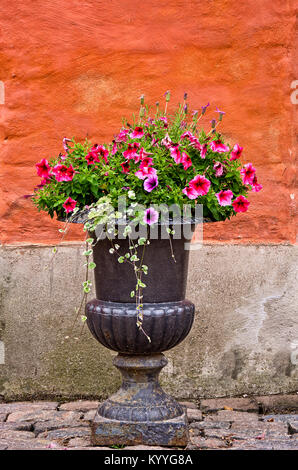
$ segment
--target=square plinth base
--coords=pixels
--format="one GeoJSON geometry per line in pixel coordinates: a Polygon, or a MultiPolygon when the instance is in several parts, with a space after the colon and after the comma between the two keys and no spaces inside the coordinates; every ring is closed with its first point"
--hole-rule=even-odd
{"type": "Polygon", "coordinates": [[[134,422],[118,421],[104,418],[96,414],[95,418],[91,425],[92,432],[91,443],[95,446],[130,445],[172,446],[185,447],[188,442],[188,426],[186,412],[184,414],[176,418],[170,420],[151,422],[134,422]]]}

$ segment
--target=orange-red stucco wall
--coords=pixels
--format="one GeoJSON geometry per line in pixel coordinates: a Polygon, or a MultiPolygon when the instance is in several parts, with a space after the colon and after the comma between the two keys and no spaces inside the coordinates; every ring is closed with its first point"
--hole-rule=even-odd
{"type": "MultiPolygon", "coordinates": [[[[0,105],[0,184],[1,243],[51,243],[58,240],[58,223],[39,213],[23,195],[32,193],[32,188],[39,182],[34,163],[44,157],[53,156],[62,150],[62,138],[66,136],[81,139],[86,137],[98,143],[110,139],[120,126],[122,114],[128,116],[137,108],[139,96],[144,93],[148,102],[155,103],[168,88],[175,102],[187,91],[194,109],[209,102],[226,112],[222,129],[229,140],[244,147],[243,161],[253,163],[257,168],[258,180],[263,184],[264,190],[250,196],[251,205],[248,213],[240,215],[229,222],[207,225],[204,234],[205,240],[229,243],[266,243],[295,242],[294,196],[295,170],[295,121],[298,107],[290,101],[292,80],[298,79],[295,30],[297,2],[289,0],[110,0],[105,2],[96,0],[1,0],[1,33],[0,79],[5,85],[5,104],[0,105]]],[[[72,234],[72,239],[83,238],[77,227],[72,234]]],[[[209,114],[205,121],[207,125],[213,115],[209,114]]]]}

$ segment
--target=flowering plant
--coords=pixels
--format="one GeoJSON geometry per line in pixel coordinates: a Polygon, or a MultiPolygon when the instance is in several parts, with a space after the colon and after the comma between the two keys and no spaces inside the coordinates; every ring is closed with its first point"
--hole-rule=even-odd
{"type": "MultiPolygon", "coordinates": [[[[206,113],[209,103],[199,111],[188,112],[187,95],[174,113],[169,115],[166,110],[170,99],[170,92],[165,92],[165,108],[161,110],[158,102],[152,117],[142,95],[139,115],[133,118],[132,125],[125,119],[120,131],[111,143],[102,145],[91,144],[87,141],[80,143],[63,138],[64,153],[49,161],[44,158],[36,164],[37,173],[42,179],[32,198],[38,209],[48,212],[51,217],[56,216],[71,221],[76,213],[83,211],[89,214],[84,229],[92,233],[99,223],[107,223],[111,217],[121,217],[126,216],[144,225],[152,225],[159,221],[159,213],[153,208],[162,204],[169,206],[174,204],[181,208],[187,203],[194,209],[197,203],[203,206],[203,217],[212,221],[222,221],[240,212],[246,212],[250,204],[246,196],[249,191],[259,191],[262,187],[257,180],[255,168],[250,162],[242,166],[239,159],[244,149],[237,143],[233,146],[226,142],[218,129],[225,113],[216,108],[218,119],[212,119],[210,128],[207,132],[199,128],[200,121],[206,113]],[[112,216],[109,207],[116,210],[121,196],[127,197],[130,202],[125,214],[114,212],[112,216]]],[[[136,246],[149,244],[149,239],[141,237],[137,244],[130,245],[130,252],[118,258],[118,262],[131,262],[136,273],[136,291],[131,294],[137,298],[138,324],[141,328],[142,289],[145,285],[140,276],[147,273],[148,267],[139,262],[136,246]]],[[[85,255],[88,259],[92,251],[93,238],[88,238],[85,255]]],[[[90,291],[91,282],[86,278],[83,289],[86,294],[90,291]]],[[[112,245],[111,253],[117,253],[119,245],[112,245]]],[[[129,237],[130,231],[128,224],[123,233],[129,237]]],[[[91,268],[95,268],[94,263],[86,263],[91,268]]]]}
{"type": "MultiPolygon", "coordinates": [[[[37,172],[42,179],[32,198],[39,210],[47,211],[52,218],[55,214],[61,219],[73,212],[75,208],[80,209],[90,206],[104,196],[109,196],[112,206],[116,208],[119,196],[133,196],[135,202],[147,206],[164,203],[181,205],[188,203],[194,207],[197,202],[203,205],[203,216],[213,221],[220,221],[247,210],[250,204],[246,197],[249,191],[259,191],[262,186],[257,182],[256,171],[250,162],[242,167],[239,160],[243,150],[237,143],[233,147],[225,143],[218,129],[224,113],[218,109],[219,119],[211,121],[211,129],[207,132],[198,129],[200,120],[206,112],[208,106],[203,106],[200,115],[196,110],[189,116],[185,97],[184,102],[173,115],[168,116],[166,112],[161,112],[158,102],[155,115],[151,117],[142,97],[138,123],[135,118],[132,126],[127,122],[109,145],[92,145],[87,141],[82,144],[65,138],[63,141],[65,153],[49,161],[44,158],[36,164],[37,172]]],[[[170,93],[166,92],[166,104],[169,100],[170,93]]]]}

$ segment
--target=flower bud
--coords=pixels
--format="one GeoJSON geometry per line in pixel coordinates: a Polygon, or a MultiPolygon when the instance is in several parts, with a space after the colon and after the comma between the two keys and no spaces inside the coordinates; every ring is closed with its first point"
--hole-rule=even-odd
{"type": "Polygon", "coordinates": [[[185,91],[184,96],[184,101],[188,100],[187,99],[187,93],[185,91]]]}
{"type": "Polygon", "coordinates": [[[144,95],[143,93],[140,97],[141,106],[142,105],[144,105],[144,95]]]}

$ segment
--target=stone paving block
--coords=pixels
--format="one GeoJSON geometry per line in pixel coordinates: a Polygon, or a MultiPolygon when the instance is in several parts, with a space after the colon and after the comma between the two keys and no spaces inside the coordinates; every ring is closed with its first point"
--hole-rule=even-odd
{"type": "Polygon", "coordinates": [[[230,427],[231,426],[229,421],[222,421],[224,422],[218,421],[209,421],[205,420],[203,421],[190,423],[190,430],[193,429],[202,429],[200,430],[207,429],[211,429],[209,428],[216,429],[229,429],[230,427]]]}
{"type": "Polygon", "coordinates": [[[24,431],[30,431],[30,433],[33,429],[33,426],[31,422],[27,422],[26,421],[22,422],[15,422],[9,423],[5,422],[1,423],[0,421],[0,432],[3,431],[7,430],[24,431]]]}
{"type": "Polygon", "coordinates": [[[256,440],[254,439],[246,441],[234,441],[232,444],[231,450],[297,450],[297,445],[289,438],[282,440],[283,439],[273,440],[256,440]]]}
{"type": "Polygon", "coordinates": [[[221,410],[217,412],[217,413],[209,415],[205,418],[208,421],[222,421],[234,422],[238,421],[245,422],[257,422],[258,420],[258,415],[254,413],[244,412],[225,410],[221,410]]]}
{"type": "MultiPolygon", "coordinates": [[[[48,450],[48,441],[36,439],[0,439],[0,448],[4,446],[6,449],[4,450],[48,450]]],[[[58,450],[63,448],[60,446],[56,448],[58,450]]]]}
{"type": "Polygon", "coordinates": [[[72,448],[73,447],[78,447],[82,448],[89,447],[91,446],[91,442],[90,437],[74,437],[76,438],[71,438],[68,443],[68,447],[72,448]]]}
{"type": "Polygon", "coordinates": [[[36,422],[34,425],[34,431],[35,435],[38,435],[44,432],[64,428],[90,427],[88,422],[76,419],[62,419],[58,417],[55,420],[47,421],[36,422]]]}
{"type": "Polygon", "coordinates": [[[218,439],[212,439],[208,438],[206,439],[202,437],[193,437],[195,438],[191,439],[189,444],[186,448],[186,450],[205,449],[215,449],[228,448],[228,444],[224,440],[218,439]]]}
{"type": "Polygon", "coordinates": [[[70,411],[75,411],[86,412],[90,410],[95,410],[97,409],[99,405],[99,401],[95,401],[79,400],[79,401],[64,403],[59,406],[59,410],[70,411]]]}
{"type": "Polygon", "coordinates": [[[235,411],[247,411],[258,412],[259,408],[258,404],[251,398],[219,398],[217,399],[205,399],[201,401],[200,409],[204,412],[213,412],[230,408],[235,411]]]}
{"type": "Polygon", "coordinates": [[[203,418],[201,410],[188,408],[187,411],[187,418],[189,423],[190,423],[198,421],[202,421],[203,418]]]}
{"type": "Polygon", "coordinates": [[[25,402],[1,403],[0,406],[0,413],[11,413],[19,411],[25,411],[32,412],[36,410],[56,410],[58,406],[58,402],[35,401],[31,402],[25,402]]]}
{"type": "Polygon", "coordinates": [[[298,394],[293,395],[283,395],[261,396],[255,397],[257,403],[262,406],[264,412],[274,411],[279,412],[283,410],[294,411],[298,411],[298,394]]]}
{"type": "Polygon", "coordinates": [[[67,419],[71,420],[74,419],[78,419],[82,416],[80,413],[72,411],[66,411],[62,412],[54,410],[41,410],[31,411],[25,410],[27,411],[17,411],[10,414],[7,419],[7,422],[12,422],[29,421],[33,423],[37,422],[46,421],[51,421],[57,419],[67,419]]]}
{"type": "Polygon", "coordinates": [[[92,434],[89,427],[78,427],[76,428],[64,428],[42,433],[39,436],[39,438],[56,441],[56,440],[64,443],[69,441],[70,439],[80,437],[88,437],[92,434]]]}
{"type": "Polygon", "coordinates": [[[263,415],[259,417],[259,419],[265,421],[282,422],[286,423],[291,420],[298,420],[298,415],[296,414],[271,414],[269,415],[263,415]]]}
{"type": "Polygon", "coordinates": [[[23,431],[4,429],[6,430],[0,430],[0,439],[7,439],[5,440],[13,439],[11,440],[18,439],[34,439],[35,437],[34,433],[32,432],[27,431],[23,431]]]}
{"type": "Polygon", "coordinates": [[[198,407],[194,402],[186,401],[180,401],[182,402],[178,402],[183,406],[184,406],[188,409],[198,409],[198,407]]]}

